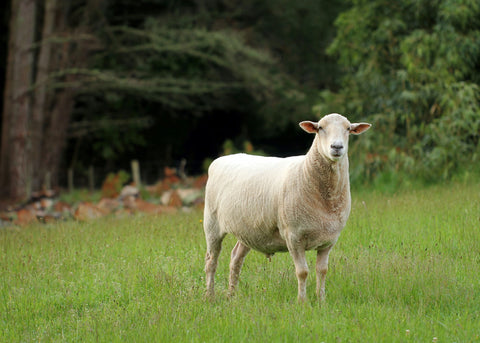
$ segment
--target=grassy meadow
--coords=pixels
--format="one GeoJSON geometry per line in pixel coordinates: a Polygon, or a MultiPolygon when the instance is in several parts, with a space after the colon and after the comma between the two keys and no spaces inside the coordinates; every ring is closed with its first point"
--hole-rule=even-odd
{"type": "Polygon", "coordinates": [[[246,258],[236,298],[226,298],[229,256],[235,241],[230,235],[225,239],[216,278],[217,297],[212,303],[204,299],[204,262],[205,246],[200,211],[159,217],[145,216],[103,219],[87,223],[65,222],[21,228],[0,228],[0,342],[72,342],[81,341],[120,342],[298,342],[480,342],[480,184],[456,184],[385,194],[353,190],[353,204],[350,219],[330,257],[326,302],[320,307],[315,298],[314,252],[309,252],[308,303],[300,306],[296,301],[297,286],[292,259],[287,253],[275,255],[270,262],[261,253],[251,252],[246,258]]]}

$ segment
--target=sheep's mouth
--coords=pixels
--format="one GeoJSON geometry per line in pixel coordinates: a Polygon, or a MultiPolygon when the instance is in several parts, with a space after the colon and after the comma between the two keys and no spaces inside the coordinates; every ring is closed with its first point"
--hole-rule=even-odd
{"type": "Polygon", "coordinates": [[[341,150],[333,150],[332,149],[331,154],[332,157],[337,159],[343,156],[343,151],[341,150]]]}

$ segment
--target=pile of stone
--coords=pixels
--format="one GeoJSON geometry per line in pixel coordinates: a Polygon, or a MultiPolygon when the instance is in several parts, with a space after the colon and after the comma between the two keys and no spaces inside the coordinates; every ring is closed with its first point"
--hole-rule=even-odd
{"type": "Polygon", "coordinates": [[[132,184],[125,185],[117,184],[122,178],[115,175],[107,177],[102,186],[101,200],[95,203],[83,201],[73,204],[58,200],[58,194],[52,191],[46,191],[39,194],[34,194],[29,201],[19,206],[8,208],[0,212],[0,226],[16,225],[21,226],[30,224],[35,222],[48,223],[60,220],[72,220],[86,221],[110,215],[121,217],[134,215],[140,213],[150,215],[158,215],[171,214],[180,211],[189,211],[196,208],[202,208],[204,201],[204,189],[207,179],[206,175],[187,178],[179,178],[172,169],[166,169],[164,178],[153,185],[138,187],[132,184]]]}

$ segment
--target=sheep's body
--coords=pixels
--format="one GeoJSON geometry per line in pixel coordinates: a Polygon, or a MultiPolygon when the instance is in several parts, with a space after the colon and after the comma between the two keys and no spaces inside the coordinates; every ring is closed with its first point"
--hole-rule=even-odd
{"type": "Polygon", "coordinates": [[[231,233],[241,242],[252,249],[270,255],[280,251],[288,251],[286,240],[289,228],[295,227],[296,240],[306,238],[303,243],[306,251],[334,243],[345,224],[350,210],[350,193],[348,187],[343,188],[341,203],[334,204],[342,210],[334,212],[315,210],[326,206],[318,199],[312,199],[308,191],[300,187],[305,161],[305,156],[282,158],[253,156],[244,154],[236,154],[219,158],[210,167],[208,184],[206,192],[206,228],[213,228],[215,234],[231,233]],[[211,220],[215,225],[209,225],[211,220]]]}
{"type": "MultiPolygon", "coordinates": [[[[321,299],[324,295],[324,284],[328,261],[328,253],[336,242],[348,218],[350,211],[350,191],[348,173],[348,158],[329,158],[323,155],[319,147],[321,138],[318,133],[307,155],[284,158],[263,157],[240,154],[225,156],[214,161],[209,169],[209,177],[206,188],[204,226],[207,242],[206,270],[207,274],[207,294],[213,295],[214,275],[222,240],[227,233],[233,234],[238,240],[232,254],[229,289],[232,293],[237,283],[243,259],[251,248],[269,256],[279,251],[289,251],[294,259],[298,281],[298,300],[304,300],[306,296],[305,280],[308,272],[305,256],[305,250],[317,250],[317,293],[321,299]]],[[[345,118],[335,114],[329,121],[338,126],[350,124],[345,118]]],[[[311,133],[310,128],[303,128],[311,133]]]]}

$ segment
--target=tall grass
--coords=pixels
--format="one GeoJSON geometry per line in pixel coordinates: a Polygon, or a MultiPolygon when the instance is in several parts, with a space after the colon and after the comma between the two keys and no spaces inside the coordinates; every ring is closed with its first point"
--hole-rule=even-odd
{"type": "MultiPolygon", "coordinates": [[[[0,234],[0,342],[50,341],[153,342],[253,341],[384,342],[432,342],[435,336],[438,342],[472,342],[480,340],[480,184],[456,184],[385,196],[372,192],[360,193],[354,190],[353,210],[347,226],[330,256],[326,302],[320,307],[315,300],[315,276],[312,268],[308,280],[309,302],[303,306],[296,303],[296,281],[292,259],[288,254],[276,254],[270,263],[262,254],[251,252],[247,257],[242,272],[237,296],[232,299],[226,297],[229,254],[236,240],[227,235],[216,276],[217,297],[214,302],[205,301],[203,268],[205,248],[200,212],[158,217],[109,218],[88,223],[68,222],[19,228],[1,229],[0,234]]],[[[313,267],[315,255],[308,253],[309,265],[313,267]]]]}

